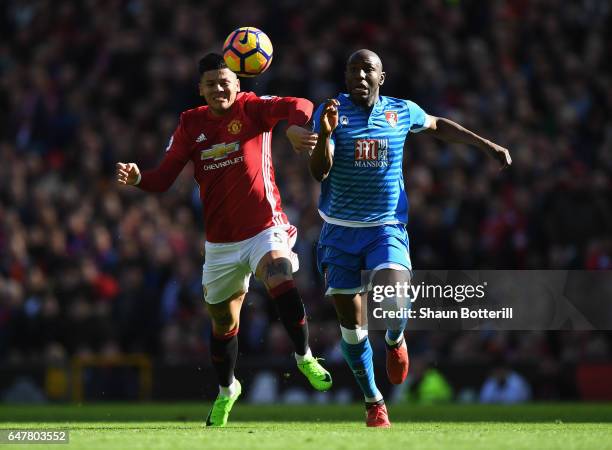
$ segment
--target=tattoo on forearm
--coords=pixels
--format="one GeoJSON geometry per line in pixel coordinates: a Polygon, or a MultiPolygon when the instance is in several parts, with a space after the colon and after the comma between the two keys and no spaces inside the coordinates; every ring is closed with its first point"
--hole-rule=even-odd
{"type": "Polygon", "coordinates": [[[291,266],[290,262],[286,259],[281,259],[270,262],[266,267],[265,275],[267,279],[278,275],[291,275],[291,266]]]}

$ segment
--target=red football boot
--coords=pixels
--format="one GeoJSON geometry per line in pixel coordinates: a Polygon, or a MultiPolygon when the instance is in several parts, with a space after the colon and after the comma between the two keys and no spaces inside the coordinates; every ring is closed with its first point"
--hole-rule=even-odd
{"type": "Polygon", "coordinates": [[[401,344],[395,347],[392,347],[386,344],[386,368],[389,381],[393,384],[397,385],[403,383],[407,376],[409,368],[409,360],[407,348],[405,341],[403,337],[401,344]]]}
{"type": "Polygon", "coordinates": [[[389,428],[391,425],[389,420],[387,411],[386,406],[383,401],[383,403],[377,403],[366,405],[366,427],[374,427],[389,428]]]}

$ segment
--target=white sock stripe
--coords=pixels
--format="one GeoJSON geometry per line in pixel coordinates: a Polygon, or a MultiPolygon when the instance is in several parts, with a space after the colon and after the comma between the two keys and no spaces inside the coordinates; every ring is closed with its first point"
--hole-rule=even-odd
{"type": "Polygon", "coordinates": [[[368,336],[368,332],[367,328],[363,328],[357,325],[355,329],[348,329],[342,326],[340,326],[342,336],[343,340],[349,344],[355,345],[360,343],[364,341],[368,336]]]}
{"type": "Polygon", "coordinates": [[[312,357],[312,353],[310,349],[309,347],[304,355],[300,355],[296,353],[294,353],[294,357],[295,357],[297,363],[300,363],[305,359],[312,357]]]}
{"type": "Polygon", "coordinates": [[[224,396],[228,397],[234,395],[237,389],[235,377],[232,377],[232,381],[228,387],[224,387],[220,385],[219,386],[219,393],[224,396]]]}
{"type": "Polygon", "coordinates": [[[388,330],[385,334],[385,341],[391,346],[393,346],[401,342],[404,338],[403,332],[402,335],[401,333],[397,340],[393,340],[389,338],[388,330]]]}
{"type": "Polygon", "coordinates": [[[369,403],[375,403],[381,400],[383,400],[383,397],[381,393],[379,391],[376,396],[371,398],[366,396],[364,396],[365,401],[369,403]]]}

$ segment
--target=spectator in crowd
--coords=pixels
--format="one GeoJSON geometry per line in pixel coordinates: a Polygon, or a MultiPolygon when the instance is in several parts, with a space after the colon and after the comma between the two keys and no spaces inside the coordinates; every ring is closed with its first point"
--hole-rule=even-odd
{"type": "Polygon", "coordinates": [[[492,373],[485,381],[480,392],[480,403],[492,403],[511,404],[527,402],[531,399],[531,389],[528,383],[522,376],[505,365],[499,365],[493,369],[492,373]]]}

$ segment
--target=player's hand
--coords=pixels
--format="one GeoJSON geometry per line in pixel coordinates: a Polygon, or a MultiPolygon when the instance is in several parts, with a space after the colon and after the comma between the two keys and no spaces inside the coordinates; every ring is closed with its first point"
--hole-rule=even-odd
{"type": "Polygon", "coordinates": [[[490,141],[486,141],[489,148],[490,153],[501,165],[501,169],[504,169],[512,164],[512,160],[510,155],[509,150],[501,146],[490,141]]]}
{"type": "Polygon", "coordinates": [[[318,135],[312,132],[305,128],[296,125],[292,125],[287,129],[286,134],[294,150],[298,153],[306,151],[311,152],[314,148],[318,139],[318,135]]]}
{"type": "Polygon", "coordinates": [[[330,134],[334,131],[338,124],[338,111],[339,101],[336,99],[328,99],[324,107],[320,117],[320,129],[321,133],[326,134],[330,134]]]}
{"type": "Polygon", "coordinates": [[[123,163],[119,162],[116,164],[117,172],[117,182],[121,184],[128,185],[134,185],[138,180],[140,175],[140,171],[138,167],[135,163],[123,163]]]}

